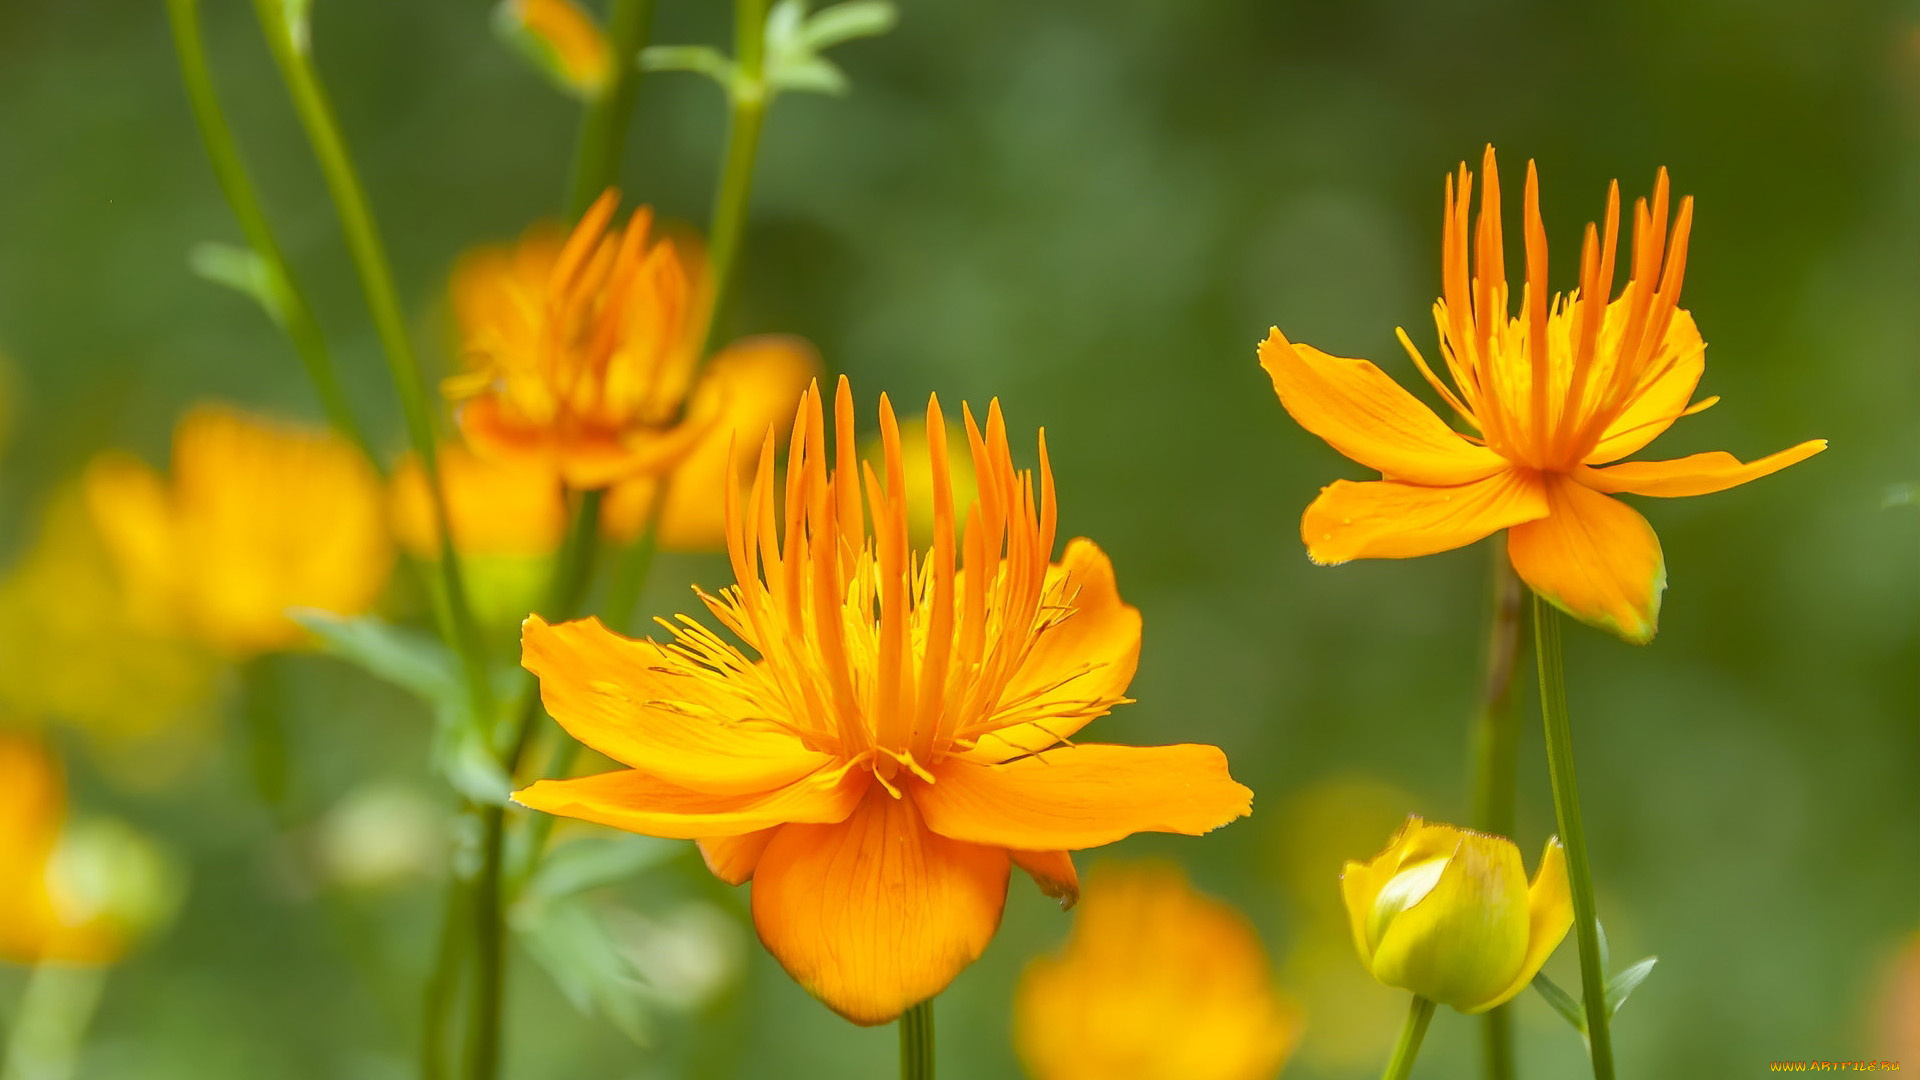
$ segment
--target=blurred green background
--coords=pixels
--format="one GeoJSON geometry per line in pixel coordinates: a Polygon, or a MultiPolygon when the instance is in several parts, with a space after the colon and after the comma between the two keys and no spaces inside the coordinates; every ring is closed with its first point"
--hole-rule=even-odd
{"type": "MultiPolygon", "coordinates": [[[[1655,443],[1655,457],[1725,448],[1746,459],[1816,436],[1833,449],[1781,475],[1711,498],[1647,502],[1671,574],[1660,638],[1646,649],[1572,630],[1569,681],[1601,906],[1619,958],[1662,957],[1616,1025],[1623,1076],[1747,1076],[1779,1058],[1888,1058],[1874,1008],[1893,951],[1920,927],[1920,508],[1880,506],[1887,487],[1920,477],[1920,11],[1861,0],[1639,0],[1635,3],[911,0],[895,33],[836,52],[856,86],[850,98],[784,97],[770,115],[732,330],[802,332],[861,397],[1002,399],[1016,433],[1048,428],[1066,532],[1098,539],[1147,624],[1135,703],[1094,727],[1104,742],[1218,742],[1257,795],[1255,816],[1202,839],[1139,838],[1081,860],[1163,853],[1251,916],[1309,1019],[1289,1078],[1374,1076],[1397,1028],[1404,997],[1365,981],[1337,918],[1338,861],[1375,852],[1402,813],[1465,817],[1466,727],[1478,681],[1485,551],[1316,569],[1296,536],[1299,510],[1330,479],[1364,474],[1285,417],[1253,355],[1266,328],[1412,376],[1392,329],[1430,344],[1442,174],[1493,141],[1511,172],[1538,158],[1557,283],[1570,280],[1574,239],[1616,175],[1633,198],[1663,163],[1699,204],[1685,297],[1711,345],[1703,390],[1726,400],[1655,443]]],[[[251,303],[190,274],[184,255],[197,241],[239,239],[194,131],[156,2],[0,3],[0,348],[12,357],[12,424],[0,477],[0,553],[10,560],[34,539],[38,512],[99,447],[127,446],[161,462],[174,415],[203,397],[318,417],[291,350],[251,303]]],[[[442,870],[355,891],[314,884],[308,840],[283,837],[252,796],[231,685],[208,721],[225,737],[150,784],[73,746],[80,803],[140,822],[189,864],[192,891],[175,926],[112,977],[85,1077],[407,1077],[418,986],[431,946],[442,870]]],[[[314,48],[356,152],[423,342],[437,342],[445,274],[457,252],[559,210],[578,112],[493,37],[479,0],[317,0],[314,48]]],[[[695,1016],[661,1014],[650,1050],[574,1008],[524,952],[514,956],[507,1075],[524,1078],[888,1076],[895,1034],[850,1027],[804,996],[736,923],[718,938],[745,964],[744,983],[695,1016]]],[[[363,413],[398,452],[397,413],[330,207],[245,3],[209,0],[204,16],[216,74],[260,187],[363,413]]],[[[447,800],[424,771],[428,718],[409,699],[334,661],[309,656],[276,660],[291,713],[297,804],[311,815],[394,791],[429,822],[447,800]]],[[[952,1077],[1014,1076],[1007,1000],[1024,961],[1061,940],[1070,922],[1016,874],[1002,933],[938,1003],[942,1065],[952,1077]]],[[[704,224],[723,128],[719,93],[692,75],[646,78],[626,152],[625,188],[670,215],[704,224]]],[[[683,851],[623,895],[650,914],[745,908],[683,851]]],[[[1580,1076],[1579,1040],[1530,994],[1515,1009],[1525,1076],[1580,1076]]],[[[1530,864],[1553,823],[1529,682],[1519,840],[1530,864]]],[[[654,42],[726,43],[728,8],[715,0],[659,0],[654,42]]],[[[1477,1028],[1443,1010],[1417,1075],[1476,1076],[1477,1028]]],[[[725,583],[720,559],[667,558],[645,601],[657,613],[686,609],[686,582],[725,583]]],[[[1570,947],[1548,969],[1573,985],[1570,947]]]]}

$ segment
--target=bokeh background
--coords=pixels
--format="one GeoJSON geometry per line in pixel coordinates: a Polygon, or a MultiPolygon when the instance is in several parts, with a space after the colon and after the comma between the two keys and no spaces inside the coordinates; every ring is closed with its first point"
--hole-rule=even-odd
{"type": "MultiPolygon", "coordinates": [[[[1746,1076],[1778,1058],[1896,1058],[1879,1003],[1896,950],[1920,928],[1920,506],[1881,506],[1890,486],[1920,480],[1920,20],[1913,6],[1849,0],[1641,0],[1635,3],[911,0],[895,33],[840,49],[852,96],[782,98],[766,132],[733,330],[804,333],[862,396],[1001,398],[1017,433],[1047,427],[1067,531],[1100,541],[1147,625],[1135,703],[1095,727],[1113,742],[1218,742],[1257,795],[1254,817],[1201,839],[1136,838],[1092,858],[1167,855],[1252,918],[1308,1025],[1289,1078],[1373,1076],[1397,1031],[1404,998],[1366,980],[1347,945],[1335,880],[1340,859],[1372,854],[1404,812],[1464,818],[1467,721],[1478,684],[1486,551],[1316,569],[1301,552],[1296,517],[1322,483],[1363,473],[1289,421],[1253,358],[1266,328],[1412,376],[1392,329],[1430,343],[1442,174],[1493,141],[1511,172],[1538,158],[1558,282],[1611,177],[1639,195],[1662,163],[1699,204],[1685,297],[1711,345],[1703,391],[1726,398],[1652,447],[1662,458],[1715,448],[1750,457],[1818,436],[1833,449],[1781,475],[1714,497],[1649,503],[1671,576],[1658,642],[1636,649],[1583,629],[1570,634],[1570,690],[1602,908],[1618,958],[1662,958],[1616,1024],[1623,1076],[1746,1076]]],[[[241,692],[229,677],[173,732],[118,749],[113,733],[64,734],[81,805],[138,822],[187,865],[192,887],[175,925],[113,975],[82,1073],[88,1077],[406,1077],[444,867],[404,846],[432,851],[452,804],[425,771],[429,719],[413,701],[335,660],[301,655],[275,661],[290,726],[300,829],[279,828],[248,783],[241,692]],[[389,870],[346,885],[315,870],[317,851],[344,834],[399,844],[389,870]]],[[[0,567],[26,558],[89,455],[113,445],[163,463],[174,416],[208,397],[302,418],[320,415],[291,351],[255,306],[187,271],[194,243],[239,238],[192,128],[160,4],[76,0],[0,4],[0,333],[9,420],[0,473],[0,567]]],[[[374,199],[421,342],[442,357],[445,276],[456,253],[558,211],[578,113],[494,37],[478,0],[318,0],[314,45],[374,199]]],[[[525,951],[513,957],[508,1075],[527,1078],[883,1076],[894,1066],[895,1034],[845,1025],[791,984],[744,930],[744,894],[712,884],[685,847],[620,894],[664,951],[703,942],[685,965],[734,982],[694,1014],[657,1010],[646,1048],[602,1017],[581,1014],[525,951]]],[[[397,410],[326,198],[246,3],[208,0],[204,13],[215,72],[268,205],[363,414],[397,454],[397,410]]],[[[1070,920],[1020,879],[993,947],[939,1001],[942,1066],[954,1077],[1015,1076],[1007,1001],[1024,962],[1062,940],[1070,920]]],[[[644,80],[623,169],[628,191],[673,216],[704,223],[724,125],[719,94],[692,75],[644,80]]],[[[1515,1011],[1526,1076],[1580,1076],[1579,1040],[1532,994],[1515,1011]]],[[[1553,824],[1535,710],[1524,681],[1520,843],[1530,862],[1553,824]]],[[[654,41],[725,44],[728,9],[715,0],[659,0],[654,41]]],[[[1443,1010],[1418,1074],[1475,1075],[1477,1029],[1443,1010]]],[[[724,582],[718,558],[666,558],[645,601],[658,614],[685,609],[687,581],[724,582]]],[[[3,972],[0,1011],[17,999],[20,972],[3,972]]],[[[78,676],[112,682],[111,654],[78,676]]],[[[1573,984],[1570,948],[1547,969],[1573,984]]]]}

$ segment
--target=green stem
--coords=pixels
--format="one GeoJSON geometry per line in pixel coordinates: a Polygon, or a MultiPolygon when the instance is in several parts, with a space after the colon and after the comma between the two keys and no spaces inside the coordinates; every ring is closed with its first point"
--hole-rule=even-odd
{"type": "Polygon", "coordinates": [[[935,1045],[933,1007],[932,999],[913,1006],[899,1017],[901,1072],[902,1080],[932,1080],[935,1074],[934,1063],[935,1045]]]}
{"type": "Polygon", "coordinates": [[[645,45],[652,16],[653,0],[613,0],[608,21],[608,37],[615,64],[610,82],[584,112],[566,199],[569,219],[577,219],[604,190],[617,184],[624,135],[631,115],[639,77],[637,57],[645,45]]]}
{"type": "Polygon", "coordinates": [[[1382,1080],[1405,1080],[1409,1076],[1435,1009],[1435,1002],[1415,994],[1412,999],[1407,1017],[1394,1051],[1382,1075],[1382,1080]]]}
{"type": "Polygon", "coordinates": [[[106,977],[105,968],[48,963],[34,967],[9,1030],[4,1068],[0,1070],[0,1080],[66,1080],[75,1073],[84,1043],[84,1037],[98,1003],[106,977]]]}
{"type": "Polygon", "coordinates": [[[274,654],[264,654],[248,661],[241,670],[242,694],[242,711],[247,722],[249,759],[256,789],[278,825],[284,829],[292,826],[292,810],[288,800],[289,756],[285,726],[281,711],[282,693],[274,654]]]}
{"type": "Polygon", "coordinates": [[[709,231],[712,290],[707,343],[710,352],[713,334],[730,294],[750,200],[753,171],[768,102],[764,74],[764,36],[768,0],[735,0],[735,59],[740,76],[729,92],[729,118],[727,144],[709,231]]]}
{"type": "Polygon", "coordinates": [[[422,1013],[421,1080],[443,1080],[448,1075],[447,1046],[450,1024],[464,951],[459,947],[464,938],[467,891],[454,883],[447,890],[433,965],[425,991],[422,1013]]]}
{"type": "MultiPolygon", "coordinates": [[[[505,854],[505,806],[482,806],[481,864],[474,886],[476,986],[468,1065],[470,1080],[491,1080],[499,1074],[505,970],[503,882],[505,854]]],[[[542,614],[555,621],[573,617],[583,604],[597,554],[603,490],[584,491],[557,561],[542,614]]],[[[514,776],[524,755],[541,708],[537,688],[530,686],[523,698],[501,762],[508,776],[514,776]]]]}
{"type": "MultiPolygon", "coordinates": [[[[1518,670],[1523,592],[1500,535],[1490,543],[1491,559],[1489,567],[1491,586],[1483,693],[1473,729],[1474,761],[1473,826],[1485,832],[1511,837],[1515,829],[1518,727],[1513,692],[1518,670]]],[[[1514,1074],[1510,1012],[1505,1005],[1485,1013],[1482,1023],[1485,1074],[1489,1080],[1511,1080],[1514,1074]]]]}
{"type": "Polygon", "coordinates": [[[1606,974],[1602,967],[1596,903],[1578,792],[1566,696],[1559,613],[1536,593],[1533,605],[1537,656],[1545,737],[1557,822],[1565,851],[1573,908],[1592,1067],[1595,1080],[1614,1080],[1614,1067],[1605,994],[1606,974]]]}
{"type": "Polygon", "coordinates": [[[284,0],[254,0],[257,17],[327,184],[399,397],[411,446],[423,464],[440,542],[440,570],[445,603],[434,606],[443,619],[442,633],[461,658],[475,717],[484,724],[494,715],[494,697],[488,674],[483,641],[466,593],[439,476],[433,416],[420,367],[415,358],[377,224],[326,95],[303,47],[286,20],[284,0]]]}
{"type": "Polygon", "coordinates": [[[168,12],[188,98],[217,180],[250,248],[268,273],[276,305],[269,312],[293,344],[332,425],[360,449],[377,470],[384,471],[382,463],[348,405],[320,329],[304,293],[297,286],[260,203],[218,99],[208,65],[198,19],[198,0],[168,0],[168,12]]]}

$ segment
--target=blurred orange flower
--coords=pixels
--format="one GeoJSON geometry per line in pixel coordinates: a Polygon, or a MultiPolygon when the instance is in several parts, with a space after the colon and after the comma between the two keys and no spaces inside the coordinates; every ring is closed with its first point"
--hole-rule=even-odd
{"type": "Polygon", "coordinates": [[[64,781],[58,764],[36,740],[0,729],[0,883],[0,960],[27,965],[46,963],[96,965],[114,963],[127,948],[131,929],[112,906],[63,879],[58,862],[66,814],[64,781]]]}
{"type": "Polygon", "coordinates": [[[1212,746],[1131,747],[1067,742],[1083,725],[1121,703],[1138,661],[1140,615],[1120,600],[1108,558],[1088,540],[1070,542],[1061,563],[1050,564],[1057,512],[1043,437],[1037,473],[1015,471],[997,402],[982,433],[967,413],[967,431],[980,497],[956,515],[938,401],[929,404],[937,527],[930,553],[911,549],[899,432],[889,403],[881,397],[884,466],[857,471],[850,387],[839,382],[834,458],[828,459],[821,394],[810,388],[796,417],[784,485],[776,483],[772,432],[764,441],[749,496],[729,499],[727,534],[737,585],[701,599],[751,654],[683,615],[669,644],[623,639],[592,620],[550,626],[536,617],[524,624],[523,663],[540,678],[545,707],[574,737],[632,768],[578,779],[541,781],[514,796],[523,806],[653,835],[699,839],[710,869],[729,883],[753,880],[752,911],[761,940],[801,985],[856,1024],[879,1024],[937,993],[984,949],[998,925],[1011,864],[1021,865],[1051,894],[1072,898],[1078,882],[1068,851],[1107,844],[1140,830],[1199,834],[1250,812],[1251,792],[1228,777],[1225,755],[1212,746]]]}
{"type": "MultiPolygon", "coordinates": [[[[565,488],[556,472],[520,459],[489,460],[458,444],[443,444],[437,451],[436,462],[457,551],[469,556],[536,556],[550,554],[559,546],[567,527],[565,488]]],[[[439,533],[426,479],[418,457],[409,453],[393,472],[388,492],[394,536],[402,548],[418,558],[435,559],[440,555],[439,533]]]]}
{"type": "Polygon", "coordinates": [[[465,256],[453,272],[452,297],[466,372],[446,380],[443,389],[456,406],[456,421],[469,444],[485,457],[527,459],[557,472],[575,489],[599,489],[636,475],[665,473],[687,455],[715,420],[721,403],[714,395],[689,395],[696,375],[708,301],[703,272],[690,275],[677,244],[652,235],[652,211],[642,206],[623,227],[612,224],[619,198],[611,189],[597,200],[565,240],[550,225],[535,226],[514,246],[482,248],[465,256]],[[688,402],[700,408],[682,416],[688,402]]]}
{"type": "Polygon", "coordinates": [[[1264,1080],[1277,1074],[1299,1039],[1303,1024],[1298,1006],[1274,990],[1268,958],[1252,925],[1233,907],[1193,890],[1177,866],[1149,863],[1099,867],[1090,875],[1068,944],[1058,954],[1033,960],[1022,977],[1014,1004],[1014,1041],[1028,1072],[1038,1080],[1264,1080]]]}
{"type": "MultiPolygon", "coordinates": [[[[735,442],[747,449],[757,445],[771,426],[781,437],[804,391],[820,373],[819,356],[806,340],[781,334],[744,338],[720,350],[705,364],[689,412],[718,417],[669,475],[657,540],[663,549],[685,551],[725,548],[725,509],[729,489],[744,492],[752,474],[751,453],[730,454],[735,442]]],[[[601,508],[603,533],[618,542],[632,542],[641,534],[655,505],[660,477],[645,474],[614,485],[601,508]]]]}
{"type": "Polygon", "coordinates": [[[175,428],[171,482],[131,455],[110,451],[91,462],[83,479],[90,510],[135,606],[151,621],[191,634],[234,656],[298,645],[306,633],[285,615],[290,607],[312,607],[349,615],[367,610],[382,591],[393,559],[377,477],[351,446],[331,433],[275,425],[226,407],[208,405],[188,411],[175,428]]]}
{"type": "Polygon", "coordinates": [[[592,99],[603,92],[614,70],[613,52],[603,31],[587,13],[569,0],[505,0],[496,8],[496,22],[527,50],[561,87],[582,98],[592,99]]]}
{"type": "Polygon", "coordinates": [[[1747,464],[1719,451],[1665,461],[1607,464],[1640,450],[1680,418],[1713,405],[1717,397],[1689,404],[1704,369],[1704,343],[1690,313],[1678,307],[1692,217],[1692,198],[1682,199],[1668,244],[1668,181],[1661,169],[1651,203],[1636,202],[1629,281],[1612,300],[1619,212],[1618,185],[1611,186],[1605,228],[1586,227],[1578,290],[1549,300],[1546,243],[1534,167],[1529,164],[1525,197],[1526,280],[1518,317],[1509,317],[1495,152],[1488,146],[1483,165],[1485,187],[1471,245],[1477,260],[1470,273],[1468,216],[1473,176],[1464,167],[1447,183],[1442,251],[1444,294],[1434,307],[1450,388],[1401,332],[1400,339],[1434,390],[1478,435],[1461,434],[1368,361],[1336,357],[1290,341],[1275,327],[1259,352],[1282,403],[1295,420],[1350,458],[1385,474],[1378,482],[1335,481],[1306,509],[1301,533],[1315,562],[1420,556],[1463,546],[1506,528],[1512,566],[1535,591],[1568,613],[1640,644],[1653,638],[1666,577],[1659,540],[1645,518],[1611,495],[1688,496],[1723,490],[1785,468],[1826,448],[1816,439],[1747,464]]]}

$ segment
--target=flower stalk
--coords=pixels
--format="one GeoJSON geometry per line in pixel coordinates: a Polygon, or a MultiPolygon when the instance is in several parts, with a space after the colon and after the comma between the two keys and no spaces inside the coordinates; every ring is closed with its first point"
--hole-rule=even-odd
{"type": "Polygon", "coordinates": [[[12,1020],[0,1080],[67,1080],[76,1073],[84,1044],[86,1031],[96,1010],[106,979],[106,969],[98,966],[43,963],[33,969],[12,1020]]]}
{"type": "Polygon", "coordinates": [[[1565,846],[1592,1067],[1595,1080],[1614,1080],[1614,1067],[1606,999],[1606,973],[1603,968],[1592,876],[1579,801],[1565,689],[1564,665],[1559,613],[1536,593],[1533,602],[1536,650],[1549,769],[1560,837],[1565,846]]]}
{"type": "Polygon", "coordinates": [[[434,606],[442,634],[460,657],[475,722],[487,722],[494,714],[494,697],[488,674],[483,642],[465,589],[438,470],[434,425],[421,370],[414,354],[377,224],[324,90],[305,51],[305,30],[288,23],[286,8],[276,0],[255,0],[256,14],[332,197],[401,404],[410,443],[426,474],[440,545],[440,579],[434,606]]]}
{"type": "Polygon", "coordinates": [[[253,254],[264,268],[273,305],[269,312],[293,344],[332,426],[359,448],[378,471],[384,471],[379,458],[347,403],[323,336],[303,291],[297,286],[259,200],[217,96],[208,65],[198,19],[198,0],[168,0],[168,10],[176,49],[189,102],[217,180],[253,254]]]}
{"type": "Polygon", "coordinates": [[[600,194],[617,182],[625,132],[632,112],[640,74],[636,60],[647,39],[654,5],[653,0],[613,0],[608,23],[608,38],[614,64],[608,84],[585,110],[570,179],[566,208],[569,220],[576,221],[600,194]]]}
{"type": "Polygon", "coordinates": [[[900,1016],[898,1023],[900,1036],[901,1074],[902,1080],[934,1080],[934,1025],[932,1003],[930,999],[911,1007],[900,1016]]]}
{"type": "MultiPolygon", "coordinates": [[[[1489,575],[1491,583],[1483,694],[1473,727],[1474,781],[1472,819],[1474,827],[1490,834],[1512,836],[1515,824],[1518,725],[1514,710],[1513,690],[1518,670],[1523,589],[1511,566],[1503,536],[1495,536],[1490,543],[1489,575]]],[[[1489,1080],[1510,1080],[1514,1074],[1510,1015],[1505,1005],[1485,1013],[1482,1027],[1485,1073],[1489,1080]]]]}
{"type": "Polygon", "coordinates": [[[1415,994],[1412,999],[1408,1015],[1393,1053],[1382,1075],[1382,1080],[1407,1080],[1436,1007],[1433,1001],[1415,994]]]}
{"type": "Polygon", "coordinates": [[[735,62],[738,74],[728,89],[729,115],[727,145],[709,230],[712,283],[712,304],[707,340],[711,346],[713,330],[728,299],[746,219],[759,140],[770,95],[765,78],[765,28],[768,0],[735,0],[735,62]]]}

